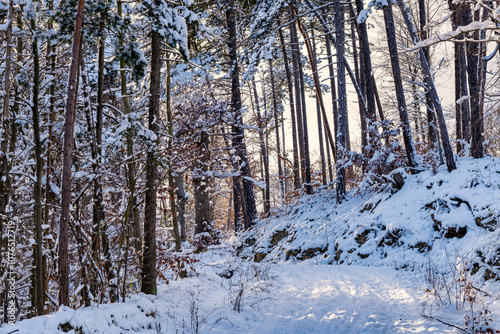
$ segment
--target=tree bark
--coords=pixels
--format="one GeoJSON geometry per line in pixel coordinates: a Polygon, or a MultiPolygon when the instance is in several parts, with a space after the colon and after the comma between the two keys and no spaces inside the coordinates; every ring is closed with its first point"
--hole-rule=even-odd
{"type": "Polygon", "coordinates": [[[394,21],[393,16],[392,5],[390,4],[389,6],[385,7],[383,11],[389,50],[395,87],[399,113],[408,164],[412,168],[416,168],[418,165],[415,147],[412,136],[408,113],[404,93],[399,62],[394,21]]]}
{"type": "Polygon", "coordinates": [[[259,135],[260,153],[262,165],[261,166],[261,176],[265,181],[266,189],[262,189],[262,193],[264,204],[264,212],[265,216],[268,216],[270,210],[269,191],[269,171],[268,152],[266,148],[266,144],[264,135],[265,127],[263,123],[260,108],[255,80],[253,78],[252,83],[253,93],[254,97],[256,110],[258,131],[259,135]]]}
{"type": "Polygon", "coordinates": [[[231,83],[231,105],[234,117],[232,128],[233,136],[233,145],[240,160],[239,165],[239,169],[241,169],[243,180],[242,179],[246,214],[247,218],[245,221],[245,229],[252,227],[257,219],[257,214],[253,184],[244,135],[243,122],[241,108],[242,103],[241,98],[239,76],[239,68],[237,56],[237,36],[235,10],[235,0],[230,0],[228,8],[226,12],[229,34],[228,44],[230,52],[230,63],[233,65],[230,71],[231,83]]]}
{"type": "Polygon", "coordinates": [[[197,143],[198,153],[197,166],[193,172],[193,180],[195,208],[195,235],[209,231],[209,228],[212,223],[212,214],[210,206],[210,200],[208,190],[208,180],[206,175],[210,158],[210,153],[209,146],[210,144],[208,132],[201,130],[200,137],[197,143]]]}
{"type": "MultiPolygon", "coordinates": [[[[425,103],[428,127],[427,135],[430,149],[436,149],[438,145],[438,134],[435,117],[434,111],[432,108],[432,99],[428,88],[426,85],[426,92],[425,96],[426,104],[425,103]]],[[[428,36],[426,28],[427,22],[427,18],[425,4],[425,0],[419,0],[419,12],[420,30],[420,34],[421,40],[425,40],[428,36]]],[[[429,49],[425,48],[423,51],[425,57],[428,64],[430,64],[430,56],[429,49]]]]}
{"type": "Polygon", "coordinates": [[[81,35],[83,18],[84,0],[78,0],[77,14],[75,22],[72,50],[72,60],[69,73],[66,109],[66,115],[64,127],[63,160],[62,185],[61,198],[61,217],[59,231],[58,284],[59,292],[59,305],[64,305],[69,306],[69,276],[68,253],[68,226],[70,217],[71,187],[71,174],[74,128],[76,105],[77,95],[78,67],[80,55],[81,35]]]}
{"type": "MultiPolygon", "coordinates": [[[[141,292],[148,294],[156,295],[157,291],[156,286],[156,230],[157,186],[157,138],[150,139],[147,155],[146,170],[144,237],[144,245],[142,269],[141,277],[142,281],[141,292]]],[[[156,31],[152,29],[151,36],[151,58],[150,91],[148,127],[152,134],[156,137],[159,130],[160,88],[161,83],[160,81],[162,40],[160,34],[156,31]]]]}
{"type": "Polygon", "coordinates": [[[45,278],[43,274],[44,272],[43,242],[42,215],[42,178],[43,168],[42,145],[40,137],[40,124],[39,105],[38,101],[39,97],[40,81],[40,60],[38,46],[38,39],[36,29],[35,19],[31,18],[31,29],[34,36],[32,46],[34,70],[33,75],[32,115],[33,119],[33,129],[36,167],[35,171],[34,196],[34,207],[33,220],[35,231],[35,241],[36,245],[34,249],[34,272],[32,285],[34,296],[34,303],[33,307],[35,315],[40,315],[44,314],[44,285],[45,278]]]}
{"type": "Polygon", "coordinates": [[[292,133],[293,162],[294,167],[293,171],[294,177],[294,189],[296,190],[300,189],[300,170],[298,149],[297,138],[296,116],[294,99],[293,94],[293,84],[288,61],[288,57],[285,44],[283,33],[280,27],[279,32],[280,40],[283,57],[285,68],[289,98],[290,109],[291,113],[292,133]]]}
{"type": "Polygon", "coordinates": [[[336,187],[337,191],[337,202],[340,203],[345,199],[346,191],[346,179],[345,169],[342,162],[346,148],[346,126],[345,124],[347,116],[347,97],[345,77],[345,63],[344,65],[345,49],[344,16],[340,6],[340,0],[335,0],[333,4],[335,15],[335,31],[336,37],[337,63],[338,102],[338,118],[337,141],[337,183],[336,187]]]}
{"type": "Polygon", "coordinates": [[[177,252],[181,251],[181,234],[179,228],[178,206],[176,202],[175,179],[175,173],[172,159],[173,157],[173,140],[174,136],[173,127],[173,120],[171,106],[171,64],[169,60],[167,60],[167,71],[166,94],[166,106],[167,112],[168,132],[169,136],[168,141],[168,155],[170,159],[168,173],[169,195],[170,209],[172,218],[172,222],[175,245],[175,249],[177,252]]]}
{"type": "Polygon", "coordinates": [[[271,83],[273,103],[273,112],[275,129],[276,147],[277,153],[278,173],[280,189],[280,201],[282,204],[285,190],[284,187],[284,179],[282,167],[282,162],[280,142],[280,137],[279,130],[280,130],[278,118],[278,112],[276,91],[275,87],[274,74],[272,60],[269,60],[269,64],[271,83]]]}

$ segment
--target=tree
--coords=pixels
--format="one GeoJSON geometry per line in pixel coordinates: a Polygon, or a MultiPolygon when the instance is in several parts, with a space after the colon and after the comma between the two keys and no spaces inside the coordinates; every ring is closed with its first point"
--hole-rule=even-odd
{"type": "Polygon", "coordinates": [[[73,140],[77,93],[78,83],[78,68],[81,46],[84,0],[78,0],[77,13],[74,30],[72,50],[72,58],[69,75],[66,108],[66,116],[64,125],[63,162],[62,187],[61,196],[62,200],[61,207],[61,217],[59,231],[59,257],[58,261],[59,275],[58,283],[59,287],[59,304],[69,306],[69,276],[68,253],[68,228],[70,216],[71,186],[71,172],[73,145],[73,140]]]}

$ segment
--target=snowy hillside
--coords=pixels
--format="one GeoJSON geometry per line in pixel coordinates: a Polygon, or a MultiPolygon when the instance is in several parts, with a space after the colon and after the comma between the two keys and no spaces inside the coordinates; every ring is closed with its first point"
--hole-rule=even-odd
{"type": "Polygon", "coordinates": [[[356,264],[374,266],[388,266],[396,268],[424,268],[430,265],[442,268],[461,262],[467,262],[468,270],[486,279],[496,277],[500,264],[497,252],[500,248],[498,225],[500,221],[500,159],[493,158],[481,160],[459,159],[458,169],[450,173],[442,166],[437,173],[428,171],[415,175],[404,175],[404,184],[399,190],[393,177],[388,177],[388,186],[380,192],[355,191],[349,200],[340,205],[335,204],[334,192],[327,191],[305,198],[288,207],[276,217],[260,222],[257,227],[244,235],[241,255],[260,261],[278,262],[303,260],[307,263],[322,264],[356,264]]]}

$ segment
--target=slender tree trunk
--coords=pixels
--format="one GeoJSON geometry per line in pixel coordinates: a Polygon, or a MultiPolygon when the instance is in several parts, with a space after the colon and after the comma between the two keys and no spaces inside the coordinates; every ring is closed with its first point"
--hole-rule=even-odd
{"type": "Polygon", "coordinates": [[[300,83],[300,89],[302,108],[303,137],[304,147],[304,182],[307,194],[313,194],[312,179],[310,161],[309,138],[308,133],[307,110],[306,106],[305,87],[305,82],[302,62],[300,59],[301,53],[297,46],[297,53],[299,61],[298,63],[299,67],[300,83]]]}
{"type": "Polygon", "coordinates": [[[43,168],[42,145],[40,138],[40,125],[39,106],[38,102],[40,85],[40,60],[38,46],[38,38],[36,32],[35,18],[31,18],[31,29],[34,36],[32,44],[32,50],[34,58],[33,87],[32,107],[33,127],[35,151],[36,170],[34,188],[34,210],[33,219],[35,230],[35,238],[36,246],[34,250],[34,272],[32,285],[34,294],[34,303],[33,307],[36,315],[42,315],[44,312],[44,266],[45,266],[43,254],[42,206],[42,178],[43,168]]]}
{"type": "Polygon", "coordinates": [[[297,126],[298,142],[301,180],[303,183],[307,183],[305,179],[305,156],[304,133],[304,127],[302,117],[303,113],[302,112],[301,91],[300,74],[299,70],[300,54],[298,48],[298,41],[295,23],[295,16],[293,8],[290,5],[290,21],[289,25],[292,57],[292,65],[294,81],[296,114],[297,118],[297,126]]]}
{"type": "MultiPolygon", "coordinates": [[[[434,110],[432,108],[432,101],[428,87],[426,87],[426,92],[425,96],[426,104],[426,111],[428,126],[428,135],[427,133],[430,148],[433,149],[437,148],[438,134],[436,123],[434,110]]],[[[426,28],[427,22],[427,18],[425,4],[425,0],[419,0],[419,10],[420,28],[420,32],[421,40],[425,40],[428,36],[426,28]]],[[[430,58],[429,49],[425,48],[423,51],[425,57],[428,64],[430,64],[430,58]]]]}
{"type": "MultiPolygon", "coordinates": [[[[255,102],[257,119],[257,123],[259,135],[260,150],[261,166],[261,178],[265,180],[266,185],[266,189],[262,189],[262,193],[264,204],[264,212],[267,217],[270,209],[270,204],[268,196],[269,180],[269,168],[268,157],[265,140],[264,134],[265,126],[263,123],[260,108],[255,80],[256,79],[252,80],[252,85],[255,102]]],[[[250,95],[251,98],[251,92],[250,95]]]]}
{"type": "MultiPolygon", "coordinates": [[[[327,35],[325,38],[325,42],[328,62],[328,66],[330,79],[330,87],[332,99],[332,107],[334,119],[334,130],[335,140],[337,139],[338,119],[337,92],[335,80],[334,64],[331,49],[331,45],[330,40],[327,35]]],[[[335,147],[331,145],[331,148],[334,153],[334,157],[336,156],[335,147]]]]}
{"type": "MultiPolygon", "coordinates": [[[[134,160],[134,156],[132,131],[128,129],[126,136],[127,166],[127,174],[128,182],[133,204],[131,209],[133,242],[136,250],[140,253],[142,250],[142,232],[139,209],[137,203],[137,199],[135,195],[136,175],[136,168],[134,160]]],[[[121,92],[124,110],[125,115],[130,115],[131,111],[127,88],[127,78],[125,62],[123,59],[120,59],[120,66],[121,92]]],[[[117,1],[117,11],[119,16],[122,17],[122,1],[117,1]]],[[[123,46],[124,33],[122,29],[119,36],[119,45],[123,46]]]]}
{"type": "Polygon", "coordinates": [[[185,206],[186,200],[186,196],[184,188],[184,177],[182,172],[174,177],[174,184],[177,201],[178,211],[178,220],[180,231],[180,237],[182,242],[186,241],[186,224],[185,213],[186,211],[185,206]]]}
{"type": "MultiPolygon", "coordinates": [[[[3,261],[4,259],[3,254],[6,250],[6,241],[7,239],[2,236],[5,230],[5,226],[8,222],[7,215],[7,208],[10,197],[10,192],[9,161],[8,152],[9,134],[11,129],[10,122],[10,80],[11,58],[11,41],[12,33],[13,11],[13,0],[10,0],[9,5],[8,25],[6,31],[5,63],[3,89],[4,92],[1,119],[1,124],[2,128],[0,130],[1,134],[0,155],[0,277],[3,277],[3,261]]],[[[7,315],[5,311],[5,320],[7,315]]]]}
{"type": "Polygon", "coordinates": [[[314,81],[316,90],[316,95],[323,117],[323,121],[325,125],[327,138],[329,140],[332,147],[336,147],[335,146],[331,132],[323,100],[321,91],[321,87],[315,59],[315,55],[311,46],[309,42],[309,39],[307,34],[303,28],[301,21],[297,18],[297,24],[302,35],[305,41],[306,48],[307,50],[314,81]]]}
{"type": "Polygon", "coordinates": [[[78,0],[77,14],[75,22],[72,50],[72,60],[69,73],[66,109],[66,115],[64,127],[63,160],[62,185],[61,198],[62,198],[61,209],[61,218],[59,230],[58,284],[59,294],[59,305],[65,305],[69,306],[69,275],[68,252],[68,226],[70,217],[71,187],[71,175],[74,127],[77,95],[78,71],[80,52],[82,23],[83,19],[84,0],[78,0]]]}
{"type": "MultiPolygon", "coordinates": [[[[375,126],[370,124],[377,120],[376,114],[375,91],[375,81],[373,76],[373,72],[371,60],[371,54],[369,41],[368,36],[366,22],[358,23],[358,34],[360,42],[360,46],[362,55],[363,69],[364,69],[366,84],[365,82],[366,92],[367,116],[369,120],[367,125],[369,129],[375,126]]],[[[363,0],[356,0],[356,8],[358,15],[363,9],[363,0]]],[[[371,131],[376,131],[376,128],[372,128],[371,131]]],[[[382,114],[382,109],[378,111],[382,114]]]]}
{"type": "Polygon", "coordinates": [[[294,170],[293,168],[294,178],[294,186],[295,190],[300,189],[300,170],[298,149],[297,138],[297,130],[296,123],[295,106],[293,94],[293,88],[292,77],[290,71],[285,43],[283,33],[280,27],[279,32],[280,40],[282,51],[285,68],[289,98],[290,109],[291,111],[292,135],[293,157],[294,170]]]}
{"type": "MultiPolygon", "coordinates": [[[[471,128],[471,156],[475,158],[481,158],[484,156],[483,147],[483,133],[482,135],[483,124],[480,107],[480,84],[478,68],[479,58],[479,46],[477,42],[472,41],[466,43],[467,57],[467,72],[469,81],[469,85],[471,114],[470,120],[471,128]]],[[[472,38],[475,40],[479,39],[478,32],[474,32],[472,38]]],[[[471,22],[470,15],[469,15],[468,22],[463,22],[467,24],[471,22]]],[[[467,12],[470,13],[470,8],[467,8],[467,12]]]]}
{"type": "MultiPolygon", "coordinates": [[[[441,139],[445,155],[447,167],[450,172],[457,168],[454,160],[453,151],[449,137],[443,112],[440,101],[427,60],[421,48],[418,53],[420,63],[424,76],[436,114],[441,135],[441,139]]],[[[411,37],[415,43],[419,40],[416,32],[410,19],[408,11],[403,1],[401,0],[397,0],[405,22],[411,37]]]]}
{"type": "Polygon", "coordinates": [[[228,9],[226,13],[229,33],[229,37],[228,44],[230,52],[230,60],[232,67],[230,71],[231,83],[231,98],[232,110],[235,117],[232,131],[233,133],[233,144],[240,159],[239,166],[241,170],[243,178],[243,189],[245,204],[245,208],[247,219],[245,222],[245,228],[247,229],[254,225],[257,218],[257,213],[251,171],[247,155],[246,145],[244,136],[243,123],[241,108],[241,98],[239,76],[239,69],[237,53],[237,36],[235,10],[235,0],[230,0],[228,9]]]}
{"type": "Polygon", "coordinates": [[[167,112],[168,132],[169,136],[168,141],[168,155],[170,159],[168,174],[169,192],[170,212],[171,210],[174,239],[175,241],[175,249],[178,253],[181,249],[181,234],[179,228],[178,206],[176,202],[175,183],[175,172],[172,160],[173,156],[173,140],[174,136],[173,127],[173,120],[171,106],[171,66],[170,61],[167,61],[167,71],[166,94],[166,106],[167,112]]]}
{"type": "Polygon", "coordinates": [[[411,132],[411,128],[405,98],[399,62],[395,29],[392,8],[392,3],[383,9],[387,37],[392,69],[396,92],[399,113],[408,163],[411,168],[416,168],[418,165],[416,151],[411,132]]]}
{"type": "MultiPolygon", "coordinates": [[[[268,120],[267,95],[265,87],[265,77],[263,72],[262,79],[262,94],[263,102],[264,116],[261,120],[261,129],[263,130],[264,148],[263,162],[264,168],[264,178],[266,186],[264,190],[264,212],[266,217],[269,216],[270,208],[270,183],[269,160],[269,141],[268,120]]],[[[259,104],[258,99],[256,104],[259,104]]]]}
{"type": "Polygon", "coordinates": [[[340,0],[335,0],[333,4],[335,15],[335,31],[336,37],[337,63],[338,102],[338,118],[337,141],[337,156],[339,160],[337,162],[337,202],[341,203],[345,197],[346,191],[346,179],[345,169],[342,162],[346,148],[346,128],[345,124],[347,117],[347,95],[345,77],[345,66],[344,61],[345,53],[344,42],[345,44],[344,23],[344,16],[340,6],[340,0]]]}
{"type": "Polygon", "coordinates": [[[278,173],[280,189],[280,202],[283,203],[284,193],[285,192],[284,185],[284,179],[282,167],[282,162],[280,141],[280,137],[279,130],[280,130],[278,118],[277,96],[276,95],[274,76],[273,65],[272,60],[269,60],[269,64],[271,83],[273,103],[273,112],[275,129],[276,147],[277,153],[278,173]]]}
{"type": "MultiPolygon", "coordinates": [[[[318,132],[319,148],[320,152],[322,185],[326,185],[327,183],[326,163],[324,148],[323,133],[323,129],[324,129],[321,118],[321,112],[320,101],[319,97],[316,97],[316,104],[317,118],[318,132]]],[[[317,71],[317,60],[316,45],[314,37],[312,40],[312,60],[314,64],[314,67],[317,71]]],[[[318,92],[316,92],[316,95],[323,95],[321,90],[318,92]]]]}
{"type": "MultiPolygon", "coordinates": [[[[142,269],[141,277],[142,281],[141,291],[147,294],[156,295],[157,291],[156,286],[156,224],[157,190],[157,155],[156,142],[150,142],[148,146],[146,169],[144,236],[144,245],[142,269]]],[[[151,33],[152,38],[151,43],[151,68],[150,91],[151,95],[149,101],[149,113],[148,128],[153,134],[157,135],[159,131],[160,90],[161,80],[160,82],[162,40],[160,34],[153,29],[151,33]]]]}

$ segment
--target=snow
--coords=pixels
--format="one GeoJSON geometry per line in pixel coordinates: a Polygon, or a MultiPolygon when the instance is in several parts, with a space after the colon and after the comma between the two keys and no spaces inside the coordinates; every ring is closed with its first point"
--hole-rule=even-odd
{"type": "Polygon", "coordinates": [[[64,306],[58,313],[22,321],[15,325],[0,327],[0,334],[6,334],[17,329],[22,334],[61,334],[60,324],[69,323],[74,328],[82,328],[85,333],[96,333],[115,334],[128,332],[139,333],[222,333],[347,333],[398,333],[402,332],[453,333],[447,326],[424,319],[421,315],[425,292],[421,279],[417,274],[409,272],[398,272],[390,268],[374,268],[368,271],[362,266],[296,265],[291,264],[261,265],[240,262],[224,250],[214,249],[202,255],[203,265],[196,276],[159,286],[158,297],[140,294],[133,295],[127,302],[82,308],[75,311],[64,306]],[[226,273],[230,270],[237,272],[230,278],[222,278],[215,273],[226,273]],[[240,312],[234,309],[242,290],[240,312]]]}
{"type": "Polygon", "coordinates": [[[425,171],[415,175],[403,175],[404,185],[400,190],[393,187],[389,181],[376,192],[363,184],[341,205],[335,204],[335,192],[326,190],[302,198],[286,207],[274,217],[258,222],[254,229],[203,253],[192,255],[198,260],[188,278],[176,281],[171,273],[162,273],[171,280],[168,284],[160,281],[157,297],[134,293],[122,303],[95,305],[75,310],[64,307],[56,313],[0,327],[0,333],[47,334],[76,333],[80,327],[84,333],[318,333],[457,333],[449,324],[465,329],[464,317],[475,318],[499,330],[500,308],[499,283],[485,277],[497,274],[499,267],[500,233],[497,229],[500,215],[500,158],[475,159],[461,158],[457,161],[457,169],[449,173],[443,165],[436,172],[425,171]],[[478,312],[485,310],[492,312],[486,317],[478,312]],[[465,228],[465,233],[458,235],[461,228],[465,228]]]}

